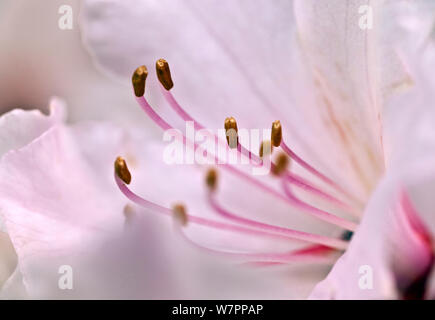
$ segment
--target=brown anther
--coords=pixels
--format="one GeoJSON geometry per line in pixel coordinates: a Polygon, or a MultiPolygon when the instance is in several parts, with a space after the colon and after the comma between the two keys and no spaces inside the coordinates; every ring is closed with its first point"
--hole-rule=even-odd
{"type": "Polygon", "coordinates": [[[279,147],[282,140],[282,128],[281,124],[279,120],[272,122],[272,128],[271,137],[272,145],[276,147],[279,147]]]}
{"type": "Polygon", "coordinates": [[[125,218],[125,222],[128,223],[130,223],[133,219],[135,215],[135,212],[133,208],[130,204],[126,204],[124,207],[123,213],[125,218]]]}
{"type": "Polygon", "coordinates": [[[277,157],[276,159],[276,163],[272,166],[272,173],[277,176],[279,176],[286,171],[289,165],[290,161],[289,157],[284,153],[280,153],[277,157]]]}
{"type": "Polygon", "coordinates": [[[173,82],[172,80],[168,62],[167,61],[163,59],[159,59],[156,63],[156,71],[158,78],[158,79],[165,89],[169,91],[173,86],[173,82]]]}
{"type": "Polygon", "coordinates": [[[117,157],[114,163],[115,171],[115,172],[117,175],[124,183],[129,184],[130,184],[131,180],[131,175],[129,171],[125,160],[121,157],[117,157]]]}
{"type": "Polygon", "coordinates": [[[260,146],[259,153],[260,158],[263,158],[263,156],[266,156],[271,154],[273,149],[273,147],[270,140],[263,140],[260,146]]]}
{"type": "Polygon", "coordinates": [[[185,207],[181,204],[177,204],[172,207],[173,212],[173,215],[176,220],[181,223],[182,226],[186,226],[188,221],[188,219],[185,207]]]}
{"type": "Polygon", "coordinates": [[[206,176],[206,183],[209,188],[210,191],[212,191],[216,190],[217,184],[217,178],[218,180],[217,171],[213,168],[212,168],[208,170],[206,176]]]}
{"type": "Polygon", "coordinates": [[[237,147],[238,145],[238,137],[237,133],[238,133],[237,123],[234,117],[229,117],[225,119],[224,125],[226,133],[226,136],[229,147],[233,149],[237,147]]]}
{"type": "Polygon", "coordinates": [[[132,82],[135,94],[137,97],[141,97],[144,95],[145,91],[145,84],[148,73],[147,68],[144,66],[139,66],[134,72],[132,78],[132,82]]]}

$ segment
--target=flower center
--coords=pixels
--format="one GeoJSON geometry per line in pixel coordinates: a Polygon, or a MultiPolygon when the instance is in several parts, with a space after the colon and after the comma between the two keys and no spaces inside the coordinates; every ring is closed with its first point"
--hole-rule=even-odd
{"type": "MultiPolygon", "coordinates": [[[[188,214],[184,205],[176,205],[173,210],[147,200],[134,193],[127,186],[132,179],[124,159],[118,157],[115,162],[115,180],[122,193],[131,201],[137,205],[165,215],[173,215],[178,223],[180,234],[190,243],[204,250],[211,252],[244,259],[248,263],[256,265],[273,265],[297,261],[331,263],[336,259],[336,254],[345,250],[357,224],[350,219],[345,219],[320,208],[315,207],[304,201],[293,192],[292,187],[299,188],[311,196],[321,199],[334,208],[340,209],[350,216],[358,214],[360,205],[356,199],[337,183],[319,171],[295,153],[284,141],[280,120],[273,122],[270,141],[262,141],[258,156],[243,146],[239,139],[236,119],[228,116],[224,123],[227,143],[214,134],[214,141],[225,145],[229,149],[235,149],[243,157],[249,157],[252,166],[264,166],[268,158],[273,152],[273,148],[281,148],[281,152],[274,162],[270,162],[271,172],[280,180],[281,190],[276,190],[259,179],[255,178],[231,164],[215,161],[218,167],[248,182],[251,186],[272,195],[289,206],[329,224],[337,226],[343,229],[340,237],[329,237],[300,231],[246,218],[224,208],[217,200],[218,171],[214,168],[208,171],[205,180],[209,190],[207,200],[214,211],[231,223],[224,223],[188,214]],[[243,236],[266,237],[286,241],[312,243],[303,249],[284,253],[265,252],[260,254],[251,252],[235,253],[206,247],[190,239],[182,227],[191,223],[206,228],[212,228],[236,233],[243,236]],[[296,174],[289,169],[290,160],[294,161],[310,174],[320,180],[337,194],[339,198],[305,178],[296,174]]],[[[156,72],[161,85],[161,92],[170,106],[183,121],[193,121],[195,130],[207,129],[192,117],[177,101],[170,91],[174,85],[172,80],[168,63],[163,59],[159,59],[156,64],[156,72]]],[[[152,107],[145,98],[145,84],[148,72],[144,65],[135,70],[132,79],[133,87],[137,102],[149,117],[163,130],[174,129],[152,107]]],[[[195,150],[203,148],[199,145],[190,141],[183,135],[181,139],[183,144],[190,146],[195,150]]]]}

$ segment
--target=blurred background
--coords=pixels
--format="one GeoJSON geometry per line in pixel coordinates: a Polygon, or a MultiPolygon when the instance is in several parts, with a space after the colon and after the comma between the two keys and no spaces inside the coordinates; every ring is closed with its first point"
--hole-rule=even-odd
{"type": "Polygon", "coordinates": [[[94,120],[102,120],[109,119],[120,124],[130,123],[139,120],[142,125],[149,120],[144,117],[135,117],[142,113],[136,106],[127,84],[121,85],[103,75],[92,64],[91,59],[81,42],[79,22],[80,0],[59,0],[39,1],[17,0],[0,0],[0,113],[16,108],[30,109],[37,108],[46,112],[50,96],[60,96],[68,102],[68,121],[73,122],[83,118],[94,120]],[[60,29],[58,25],[61,15],[58,11],[63,4],[72,7],[73,19],[72,29],[60,29]],[[114,117],[113,115],[132,104],[126,117],[114,117]]]}

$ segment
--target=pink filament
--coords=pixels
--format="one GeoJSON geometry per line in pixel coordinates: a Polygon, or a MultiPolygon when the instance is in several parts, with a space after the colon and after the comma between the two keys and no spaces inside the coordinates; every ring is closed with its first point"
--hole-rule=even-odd
{"type": "Polygon", "coordinates": [[[301,177],[293,173],[287,173],[285,177],[288,183],[292,184],[302,189],[307,192],[317,196],[341,208],[347,212],[353,213],[354,215],[358,215],[358,211],[351,206],[338,199],[326,192],[315,186],[308,181],[301,177]]]}
{"type": "Polygon", "coordinates": [[[193,119],[180,105],[170,91],[166,90],[163,86],[160,85],[161,91],[171,108],[185,121],[190,121],[194,122],[196,131],[197,130],[204,129],[205,127],[198,122],[193,119]]]}
{"type": "Polygon", "coordinates": [[[293,195],[290,198],[287,194],[283,195],[274,189],[266,185],[251,177],[245,173],[227,164],[222,164],[223,167],[237,175],[239,175],[250,182],[257,187],[266,191],[272,194],[281,199],[291,206],[301,209],[306,213],[311,215],[319,219],[327,222],[347,229],[352,230],[356,228],[356,224],[345,219],[338,217],[319,209],[315,208],[311,209],[304,205],[301,205],[302,202],[293,195]]]}
{"type": "Polygon", "coordinates": [[[325,175],[320,172],[300,157],[292,150],[288,147],[284,141],[281,141],[281,142],[280,146],[287,155],[297,163],[314,175],[350,199],[358,202],[354,197],[347,192],[339,185],[331,179],[329,178],[325,175]]]}
{"type": "MultiPolygon", "coordinates": [[[[177,101],[170,91],[166,90],[163,86],[160,86],[162,92],[166,100],[171,108],[185,121],[189,121],[194,122],[195,131],[196,130],[206,129],[203,125],[198,122],[185,111],[177,101]]],[[[257,165],[261,165],[262,161],[259,157],[252,153],[244,147],[239,143],[237,147],[238,152],[250,159],[254,159],[257,165]]],[[[228,148],[227,142],[223,141],[214,135],[216,141],[223,144],[228,148]]]]}
{"type": "Polygon", "coordinates": [[[238,152],[243,155],[250,159],[254,160],[254,165],[256,166],[260,166],[263,164],[263,160],[258,156],[253,153],[247,149],[239,142],[237,148],[238,152]]]}
{"type": "MultiPolygon", "coordinates": [[[[251,177],[247,174],[228,164],[220,164],[216,156],[214,156],[215,160],[218,164],[220,166],[252,183],[255,186],[279,198],[294,207],[301,208],[308,214],[327,222],[344,228],[348,228],[348,225],[355,229],[355,225],[347,220],[333,215],[319,209],[313,209],[307,210],[307,206],[301,206],[299,200],[295,201],[293,198],[283,195],[272,188],[251,177]]],[[[143,96],[135,98],[141,107],[153,121],[154,121],[164,130],[174,129],[170,125],[157,114],[143,96]]],[[[186,143],[186,138],[183,134],[183,143],[186,143]]],[[[200,146],[194,144],[195,149],[200,146]]]]}
{"type": "MultiPolygon", "coordinates": [[[[263,230],[255,230],[235,225],[232,225],[211,220],[192,215],[188,215],[188,221],[194,223],[208,227],[239,233],[270,237],[285,240],[294,240],[305,241],[319,244],[336,249],[343,249],[346,247],[347,243],[341,240],[319,236],[301,232],[299,237],[293,236],[262,231],[263,230]],[[304,233],[306,237],[301,237],[304,233]]],[[[122,180],[115,174],[115,180],[120,191],[132,202],[144,208],[152,210],[171,217],[173,213],[171,209],[157,204],[143,198],[132,192],[122,180]]],[[[296,235],[299,232],[295,232],[296,235]]]]}
{"type": "MultiPolygon", "coordinates": [[[[328,263],[328,261],[333,264],[336,260],[336,258],[329,254],[332,252],[330,248],[325,247],[321,245],[313,245],[306,248],[295,250],[289,253],[288,254],[296,258],[296,261],[302,261],[299,259],[307,259],[306,263],[328,263]]],[[[256,261],[253,260],[242,264],[255,267],[265,267],[286,264],[281,262],[260,261],[258,260],[256,261]]]]}
{"type": "Polygon", "coordinates": [[[136,97],[136,100],[141,107],[144,111],[160,128],[164,130],[168,130],[173,129],[171,125],[170,125],[157,114],[149,104],[143,95],[142,97],[136,97]]]}
{"type": "Polygon", "coordinates": [[[251,227],[257,228],[264,231],[268,231],[280,234],[284,234],[292,237],[292,238],[304,241],[318,243],[330,247],[334,247],[340,249],[346,249],[347,245],[347,242],[340,239],[336,239],[318,235],[311,234],[291,229],[272,225],[241,217],[226,210],[220,206],[217,202],[213,193],[209,193],[209,202],[213,209],[222,216],[235,222],[251,227]]]}
{"type": "MultiPolygon", "coordinates": [[[[302,188],[306,191],[321,197],[324,199],[329,201],[352,213],[357,214],[354,208],[345,204],[341,201],[328,194],[320,189],[305,181],[293,174],[289,174],[288,177],[289,182],[294,184],[297,186],[302,188]]],[[[170,91],[166,90],[163,86],[160,86],[162,92],[166,100],[172,109],[185,121],[190,121],[194,122],[195,130],[206,128],[194,119],[189,113],[184,110],[175,98],[170,91]]],[[[297,162],[312,173],[322,176],[324,181],[326,180],[330,183],[336,185],[333,181],[322,174],[306,162],[295,153],[282,141],[282,146],[283,150],[297,162]]],[[[263,160],[258,156],[254,154],[239,143],[237,147],[238,152],[247,157],[254,160],[254,165],[259,166],[263,164],[263,160]]],[[[215,140],[218,140],[219,143],[223,143],[228,147],[226,142],[222,142],[219,138],[215,136],[215,140]]]]}
{"type": "Polygon", "coordinates": [[[283,264],[294,263],[319,264],[332,264],[336,261],[336,257],[330,255],[331,249],[322,253],[313,254],[305,253],[301,250],[296,250],[285,253],[254,253],[250,252],[246,253],[233,252],[209,248],[199,244],[186,235],[180,227],[179,231],[181,236],[189,243],[193,246],[199,249],[215,255],[223,255],[227,257],[241,259],[253,259],[262,264],[283,264]]]}
{"type": "Polygon", "coordinates": [[[340,218],[322,210],[312,206],[300,200],[293,194],[289,188],[285,179],[282,179],[282,183],[283,189],[285,193],[288,198],[295,206],[304,211],[323,220],[326,220],[330,222],[341,226],[351,231],[355,231],[358,225],[356,223],[346,220],[340,218]]]}

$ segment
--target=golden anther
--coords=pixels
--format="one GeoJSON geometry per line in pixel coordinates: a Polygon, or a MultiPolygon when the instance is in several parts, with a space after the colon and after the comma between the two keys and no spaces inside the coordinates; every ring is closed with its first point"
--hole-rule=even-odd
{"type": "Polygon", "coordinates": [[[272,173],[277,176],[279,176],[286,171],[288,166],[289,166],[290,160],[288,156],[284,153],[281,152],[277,157],[276,159],[276,163],[272,166],[272,173]]]}
{"type": "Polygon", "coordinates": [[[272,122],[272,128],[271,137],[272,145],[276,147],[279,147],[282,140],[282,128],[281,124],[279,120],[272,122]]]}
{"type": "Polygon", "coordinates": [[[218,180],[217,171],[213,168],[212,168],[208,170],[206,176],[206,183],[210,190],[211,191],[212,191],[216,190],[217,184],[217,178],[218,180]]]}
{"type": "Polygon", "coordinates": [[[174,219],[175,219],[179,222],[180,222],[182,226],[186,226],[188,221],[188,219],[185,207],[181,204],[177,204],[172,207],[174,219]]]}
{"type": "Polygon", "coordinates": [[[260,158],[263,158],[263,156],[266,156],[271,154],[273,149],[273,147],[270,140],[263,140],[260,146],[259,153],[260,158]]]}
{"type": "Polygon", "coordinates": [[[238,145],[238,137],[237,133],[238,133],[237,123],[234,117],[229,117],[225,119],[224,126],[226,132],[226,136],[229,147],[233,149],[237,147],[238,145]]]}
{"type": "Polygon", "coordinates": [[[145,83],[148,73],[147,68],[144,66],[139,66],[134,72],[132,78],[132,82],[135,94],[137,97],[141,97],[144,95],[145,91],[145,83]]]}
{"type": "Polygon", "coordinates": [[[131,175],[129,171],[125,160],[121,157],[117,157],[114,163],[115,171],[115,172],[117,175],[124,183],[129,184],[130,184],[131,180],[131,175]]]}
{"type": "Polygon", "coordinates": [[[158,78],[160,82],[166,90],[170,90],[173,86],[173,82],[172,80],[168,62],[167,61],[163,59],[159,59],[156,63],[156,71],[158,78]]]}

